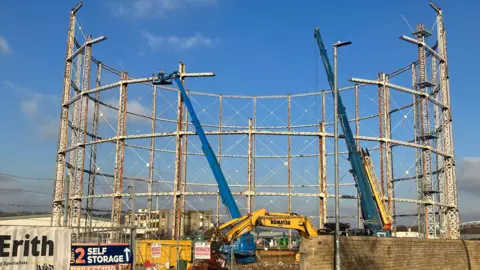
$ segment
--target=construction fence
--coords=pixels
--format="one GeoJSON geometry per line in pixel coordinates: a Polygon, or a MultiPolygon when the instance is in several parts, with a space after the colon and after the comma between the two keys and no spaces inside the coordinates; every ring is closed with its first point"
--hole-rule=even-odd
{"type": "Polygon", "coordinates": [[[0,254],[0,268],[9,270],[24,269],[50,269],[68,269],[81,270],[101,268],[111,270],[123,269],[130,270],[134,264],[134,250],[131,245],[136,243],[130,237],[131,230],[127,228],[97,228],[81,229],[65,227],[14,225],[0,225],[0,246],[2,250],[0,254]]]}

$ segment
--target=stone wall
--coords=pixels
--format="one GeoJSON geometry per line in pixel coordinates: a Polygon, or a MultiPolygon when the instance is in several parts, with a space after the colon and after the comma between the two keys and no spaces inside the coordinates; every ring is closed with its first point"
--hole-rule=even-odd
{"type": "MultiPolygon", "coordinates": [[[[474,240],[424,240],[412,238],[395,238],[357,237],[351,236],[340,238],[341,269],[480,269],[480,241],[474,240]]],[[[334,240],[333,236],[318,236],[318,237],[303,241],[300,247],[300,253],[301,259],[300,270],[306,270],[334,269],[334,240]]]]}

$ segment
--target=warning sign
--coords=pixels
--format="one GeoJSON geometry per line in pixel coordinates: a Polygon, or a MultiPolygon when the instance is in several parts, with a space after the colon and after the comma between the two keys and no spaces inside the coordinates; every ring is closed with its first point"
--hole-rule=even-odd
{"type": "Polygon", "coordinates": [[[157,243],[153,243],[155,244],[152,244],[151,249],[152,258],[157,258],[161,257],[161,245],[157,243]]]}
{"type": "Polygon", "coordinates": [[[204,242],[197,242],[195,243],[194,252],[194,258],[197,260],[210,259],[211,252],[210,247],[210,243],[204,242]]]}

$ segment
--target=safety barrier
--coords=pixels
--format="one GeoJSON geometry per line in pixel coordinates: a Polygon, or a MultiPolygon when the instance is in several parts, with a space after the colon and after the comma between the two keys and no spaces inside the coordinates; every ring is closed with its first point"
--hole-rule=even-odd
{"type": "Polygon", "coordinates": [[[176,267],[178,257],[181,261],[192,262],[192,241],[190,240],[138,240],[136,246],[136,265],[147,266],[154,266],[157,268],[163,267],[168,269],[170,267],[176,267]]]}
{"type": "Polygon", "coordinates": [[[130,228],[109,228],[103,227],[87,228],[54,227],[46,226],[8,225],[0,224],[0,268],[12,270],[21,269],[35,270],[44,269],[52,270],[57,269],[83,270],[88,269],[108,269],[117,270],[121,269],[128,270],[132,269],[132,264],[134,260],[134,253],[131,247],[130,228]]]}

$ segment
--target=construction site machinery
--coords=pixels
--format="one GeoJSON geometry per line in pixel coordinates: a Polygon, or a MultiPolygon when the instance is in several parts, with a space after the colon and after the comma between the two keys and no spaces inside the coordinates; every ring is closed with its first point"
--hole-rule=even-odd
{"type": "MultiPolygon", "coordinates": [[[[385,204],[380,185],[376,176],[374,168],[368,150],[363,150],[358,147],[348,120],[345,107],[338,92],[338,106],[337,110],[339,118],[348,150],[348,158],[352,168],[352,172],[359,193],[361,209],[364,222],[364,230],[365,234],[383,237],[387,236],[391,236],[391,232],[392,218],[385,204]]],[[[314,31],[314,36],[317,42],[325,69],[331,91],[334,96],[334,74],[319,30],[317,27],[314,31]]]]}
{"type": "Polygon", "coordinates": [[[218,186],[219,192],[222,202],[227,208],[232,219],[218,227],[212,238],[212,242],[220,241],[222,244],[218,251],[225,255],[227,261],[230,261],[230,253],[232,247],[228,244],[233,243],[233,251],[236,261],[245,264],[256,262],[256,244],[254,241],[254,236],[250,232],[257,226],[271,227],[297,230],[302,237],[309,237],[318,235],[317,230],[307,218],[293,213],[270,213],[263,209],[259,209],[248,215],[242,216],[226,180],[216,156],[208,140],[192,105],[189,97],[181,81],[182,74],[177,71],[167,74],[160,71],[153,80],[153,85],[172,85],[174,80],[178,87],[186,107],[191,117],[191,121],[201,142],[203,150],[218,186]],[[227,228],[229,228],[228,232],[223,233],[227,228]]]}
{"type": "Polygon", "coordinates": [[[305,238],[310,238],[318,235],[317,230],[307,217],[293,213],[277,213],[269,212],[265,209],[261,208],[248,215],[233,219],[219,226],[216,233],[212,237],[212,241],[230,242],[240,236],[253,230],[257,226],[286,229],[292,229],[298,231],[300,235],[305,238]],[[221,232],[229,227],[230,229],[225,233],[221,232]]]}
{"type": "MultiPolygon", "coordinates": [[[[216,156],[207,138],[181,80],[183,75],[177,71],[167,74],[161,71],[155,77],[152,83],[155,85],[169,85],[173,84],[173,80],[177,84],[185,105],[191,117],[191,121],[200,140],[202,145],[202,150],[206,156],[207,160],[218,186],[219,194],[223,203],[229,211],[230,215],[233,220],[240,218],[241,214],[238,206],[229,187],[216,156]]],[[[256,246],[253,235],[247,232],[239,236],[239,240],[234,242],[234,252],[236,260],[240,263],[251,263],[256,261],[256,246]]],[[[223,245],[220,251],[226,251],[225,255],[228,259],[230,252],[230,245],[223,245]]]]}
{"type": "MultiPolygon", "coordinates": [[[[265,209],[261,208],[248,215],[235,219],[233,219],[225,223],[218,227],[215,233],[212,237],[211,242],[229,243],[233,241],[238,237],[253,230],[257,227],[265,227],[296,230],[302,238],[308,238],[317,236],[319,233],[315,227],[307,217],[293,213],[277,213],[269,212],[265,209]]],[[[284,248],[290,248],[288,243],[290,239],[283,237],[279,243],[279,247],[284,248]]],[[[221,247],[220,251],[225,254],[229,250],[221,250],[225,247],[221,247]]],[[[295,258],[298,259],[298,251],[297,249],[295,258]]]]}

